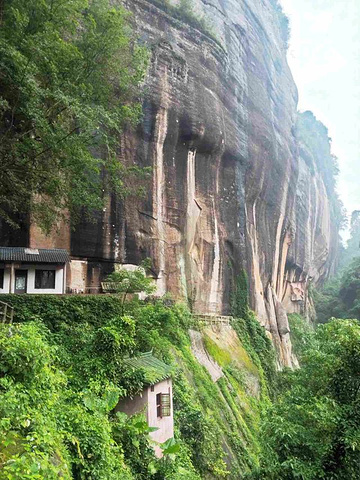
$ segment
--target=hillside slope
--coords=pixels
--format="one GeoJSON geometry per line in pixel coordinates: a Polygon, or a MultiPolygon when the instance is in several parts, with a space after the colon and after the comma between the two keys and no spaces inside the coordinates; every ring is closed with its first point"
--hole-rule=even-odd
{"type": "Polygon", "coordinates": [[[269,402],[268,383],[272,377],[274,357],[270,343],[252,316],[234,321],[234,328],[225,326],[223,330],[206,327],[200,330],[207,352],[222,368],[223,376],[214,384],[208,372],[195,358],[188,333],[189,328],[198,329],[187,310],[178,305],[170,307],[160,302],[154,305],[133,305],[125,318],[120,316],[120,303],[116,297],[18,297],[12,297],[16,312],[15,319],[19,324],[1,326],[0,381],[0,407],[1,427],[0,462],[3,466],[0,478],[24,478],[24,472],[38,468],[39,478],[104,479],[160,479],[164,478],[213,479],[237,479],[257,466],[259,451],[259,424],[261,408],[269,402]],[[142,380],[140,372],[127,374],[122,364],[124,356],[150,351],[173,367],[175,425],[180,451],[173,460],[158,463],[147,445],[146,430],[136,431],[136,421],[121,425],[110,411],[121,396],[141,390],[142,380]]]}

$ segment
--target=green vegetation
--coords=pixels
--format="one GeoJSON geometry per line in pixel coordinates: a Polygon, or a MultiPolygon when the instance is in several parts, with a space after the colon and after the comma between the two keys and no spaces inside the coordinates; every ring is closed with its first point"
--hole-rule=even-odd
{"type": "Polygon", "coordinates": [[[237,318],[244,318],[247,316],[249,309],[248,286],[248,280],[246,270],[242,269],[239,276],[235,280],[235,285],[232,290],[231,301],[231,307],[232,315],[237,318]]]}
{"type": "Polygon", "coordinates": [[[232,356],[230,352],[219,347],[217,343],[207,336],[205,336],[204,341],[206,350],[211,356],[221,367],[225,367],[231,364],[232,362],[232,356]]]}
{"type": "Polygon", "coordinates": [[[232,314],[235,318],[233,326],[242,342],[247,349],[253,361],[258,364],[260,371],[263,371],[270,386],[270,392],[274,385],[275,377],[275,352],[272,344],[265,331],[261,326],[256,318],[254,313],[249,309],[248,286],[247,273],[243,269],[240,274],[236,279],[231,299],[232,314]]]}
{"type": "Polygon", "coordinates": [[[141,106],[138,100],[138,87],[143,80],[148,56],[144,48],[138,46],[129,28],[129,15],[124,8],[114,5],[107,0],[27,0],[2,1],[0,23],[0,152],[1,161],[0,190],[0,217],[14,227],[18,226],[19,218],[31,212],[32,219],[48,232],[57,219],[69,211],[73,222],[83,210],[102,208],[104,194],[109,190],[121,194],[127,191],[125,179],[131,174],[146,175],[144,171],[138,168],[126,169],[118,160],[117,155],[120,133],[126,124],[137,125],[141,115],[141,106]]]}
{"type": "MultiPolygon", "coordinates": [[[[245,473],[245,478],[252,480],[293,480],[297,479],[308,480],[331,479],[354,480],[358,478],[360,455],[360,327],[359,321],[333,319],[325,325],[321,325],[316,330],[305,319],[298,315],[290,315],[291,338],[294,350],[302,366],[299,370],[279,372],[267,371],[265,384],[271,393],[272,403],[266,402],[262,403],[260,424],[259,449],[257,453],[258,464],[254,464],[249,473],[245,473]]],[[[238,320],[234,325],[244,346],[256,327],[251,320],[251,313],[248,309],[247,300],[246,278],[244,273],[237,281],[233,302],[234,314],[241,311],[244,318],[240,320],[241,332],[238,320]]],[[[355,261],[343,278],[340,291],[344,298],[338,309],[345,318],[349,311],[345,307],[346,298],[352,302],[352,312],[356,313],[358,294],[360,290],[359,277],[360,263],[355,261]]],[[[255,335],[256,341],[251,343],[263,365],[267,362],[271,366],[271,349],[267,348],[263,334],[255,335]]],[[[224,362],[228,360],[225,356],[221,356],[210,343],[209,348],[220,361],[224,362]]]]}
{"type": "Polygon", "coordinates": [[[342,248],[340,252],[338,275],[332,277],[321,289],[312,292],[317,314],[317,322],[324,323],[333,317],[338,318],[355,318],[360,320],[360,221],[360,212],[355,210],[352,214],[351,223],[350,237],[347,243],[346,248],[342,248]]]}
{"type": "Polygon", "coordinates": [[[151,304],[135,301],[126,304],[126,313],[117,295],[91,296],[3,296],[16,309],[15,325],[1,325],[0,333],[0,479],[9,480],[62,478],[67,479],[186,480],[215,479],[314,480],[323,479],[356,480],[360,455],[360,370],[360,324],[355,320],[334,320],[313,330],[299,315],[290,315],[292,341],[302,369],[275,373],[273,346],[247,305],[246,275],[240,275],[233,298],[234,312],[241,311],[244,318],[237,316],[233,329],[219,335],[209,327],[204,327],[203,336],[207,350],[222,367],[224,375],[216,384],[192,354],[187,329],[195,328],[191,314],[184,306],[158,301],[151,304]],[[155,459],[149,434],[151,430],[140,414],[130,418],[113,410],[120,398],[141,392],[145,381],[144,370],[126,369],[126,357],[149,351],[170,366],[173,372],[175,427],[175,439],[163,446],[164,459],[155,459]]]}
{"type": "Polygon", "coordinates": [[[262,424],[262,449],[260,457],[260,468],[249,477],[253,479],[280,480],[302,479],[307,480],[331,479],[336,480],[357,480],[359,473],[360,449],[360,325],[357,321],[345,320],[334,320],[317,328],[313,344],[302,355],[302,368],[292,372],[284,373],[283,390],[279,395],[276,402],[265,413],[262,424]]]}
{"type": "Polygon", "coordinates": [[[346,248],[341,252],[340,261],[340,267],[343,269],[349,266],[350,263],[357,258],[360,257],[360,210],[356,210],[352,212],[350,227],[350,237],[346,244],[346,248]]]}
{"type": "Polygon", "coordinates": [[[119,294],[123,293],[122,300],[122,307],[124,313],[124,306],[128,295],[131,294],[143,292],[149,295],[157,289],[152,278],[146,276],[146,270],[150,268],[151,264],[151,259],[147,259],[142,262],[140,267],[138,267],[133,271],[129,271],[125,269],[121,269],[113,272],[107,277],[106,282],[110,282],[110,290],[119,294]]]}
{"type": "Polygon", "coordinates": [[[196,327],[188,308],[161,299],[148,304],[136,300],[123,306],[118,295],[76,296],[9,295],[2,298],[15,307],[15,325],[0,325],[0,480],[44,479],[95,480],[121,479],[132,480],[236,480],[240,478],[251,480],[357,480],[360,455],[360,323],[356,320],[333,320],[315,330],[297,314],[289,318],[294,349],[302,367],[294,371],[275,372],[275,350],[248,305],[246,274],[242,273],[237,280],[233,296],[234,328],[217,333],[210,327],[203,327],[202,334],[207,350],[223,369],[223,376],[215,384],[206,370],[193,356],[187,329],[196,327]],[[173,374],[175,438],[163,445],[164,457],[160,460],[155,458],[150,437],[151,430],[141,414],[130,417],[113,411],[119,398],[140,393],[146,381],[144,369],[127,369],[127,357],[150,351],[168,365],[173,374]]]}
{"type": "Polygon", "coordinates": [[[326,323],[331,317],[342,318],[354,318],[360,320],[360,257],[358,257],[338,276],[327,282],[322,290],[314,292],[314,297],[317,313],[317,321],[320,323],[326,323]]]}
{"type": "Polygon", "coordinates": [[[205,16],[200,16],[195,12],[192,0],[181,0],[177,5],[173,5],[170,0],[148,0],[152,3],[173,17],[189,25],[203,33],[219,44],[219,41],[216,36],[211,25],[205,16]]]}
{"type": "MultiPolygon", "coordinates": [[[[228,357],[224,369],[225,376],[214,384],[206,370],[192,356],[187,330],[192,324],[192,317],[186,308],[180,305],[168,306],[161,301],[148,305],[135,301],[127,305],[125,316],[118,295],[90,296],[13,296],[2,298],[15,306],[15,326],[1,326],[0,333],[0,479],[54,479],[59,477],[73,479],[146,479],[150,480],[175,479],[236,479],[255,468],[259,454],[258,427],[262,405],[268,402],[266,386],[259,386],[256,392],[251,392],[245,376],[246,371],[228,357]],[[152,350],[156,357],[173,367],[174,375],[174,393],[176,446],[164,446],[166,456],[160,461],[154,457],[149,436],[149,430],[141,417],[130,418],[112,413],[119,397],[140,392],[144,383],[143,370],[128,373],[123,358],[152,350]]],[[[249,339],[244,347],[237,339],[252,379],[262,365],[249,339]]]]}
{"type": "Polygon", "coordinates": [[[291,334],[292,351],[301,363],[304,353],[312,346],[314,339],[314,332],[315,334],[314,326],[299,314],[289,314],[288,317],[291,334]]]}

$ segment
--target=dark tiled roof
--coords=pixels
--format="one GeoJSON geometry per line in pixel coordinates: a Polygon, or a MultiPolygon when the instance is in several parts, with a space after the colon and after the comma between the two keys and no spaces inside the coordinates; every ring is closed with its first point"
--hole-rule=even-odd
{"type": "Polygon", "coordinates": [[[15,262],[38,263],[65,263],[69,262],[69,257],[68,252],[64,249],[32,249],[24,247],[0,247],[0,262],[15,262]]]}
{"type": "Polygon", "coordinates": [[[151,352],[147,352],[149,353],[144,353],[139,356],[135,358],[129,358],[125,360],[125,365],[130,368],[134,370],[143,370],[145,375],[145,382],[149,385],[153,385],[169,378],[170,378],[173,371],[173,368],[160,360],[153,356],[151,352]]]}

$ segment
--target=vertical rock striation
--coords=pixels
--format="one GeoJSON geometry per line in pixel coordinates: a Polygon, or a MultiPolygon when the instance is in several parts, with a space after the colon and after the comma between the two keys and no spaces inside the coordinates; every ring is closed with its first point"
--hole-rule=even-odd
{"type": "Polygon", "coordinates": [[[127,162],[153,166],[156,185],[146,201],[126,207],[126,262],[137,261],[141,252],[153,258],[160,291],[169,290],[178,297],[187,298],[197,313],[229,313],[230,293],[234,279],[243,267],[247,270],[250,283],[251,303],[278,349],[280,362],[285,365],[293,364],[286,312],[305,311],[308,303],[307,287],[310,280],[318,281],[328,275],[336,256],[337,228],[329,207],[329,195],[324,187],[323,174],[315,164],[311,170],[299,153],[299,142],[296,135],[297,91],[286,61],[286,49],[282,36],[279,12],[271,0],[250,2],[229,0],[195,1],[194,7],[198,15],[205,14],[211,22],[217,41],[184,22],[178,20],[151,1],[134,0],[127,5],[133,11],[136,28],[142,40],[152,46],[152,61],[148,76],[143,125],[128,141],[131,146],[124,153],[127,162]],[[153,216],[145,215],[153,205],[153,216]]]}
{"type": "Polygon", "coordinates": [[[120,158],[129,165],[153,166],[153,181],[145,198],[131,198],[124,203],[109,194],[106,207],[92,223],[83,220],[71,234],[71,253],[74,258],[88,260],[88,283],[109,271],[114,262],[137,264],[145,257],[151,257],[160,295],[169,290],[175,297],[187,299],[196,313],[229,313],[232,286],[237,275],[245,268],[249,278],[251,304],[277,347],[281,364],[291,366],[293,361],[286,312],[306,311],[308,303],[307,288],[310,280],[317,282],[327,277],[336,260],[337,225],[331,206],[329,190],[325,185],[326,168],[321,168],[315,154],[310,152],[317,145],[303,146],[297,137],[297,91],[287,64],[279,11],[274,0],[193,0],[197,16],[205,14],[212,25],[213,35],[202,32],[160,7],[161,1],[131,0],[123,2],[133,13],[134,25],[141,40],[150,46],[152,57],[146,81],[143,122],[137,131],[125,134],[121,140],[120,158]]]}

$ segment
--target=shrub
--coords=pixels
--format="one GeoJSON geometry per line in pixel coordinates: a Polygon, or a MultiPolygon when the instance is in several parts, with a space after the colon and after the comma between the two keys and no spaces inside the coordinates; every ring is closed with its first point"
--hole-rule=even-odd
{"type": "Polygon", "coordinates": [[[308,321],[308,320],[297,314],[288,314],[289,323],[291,334],[290,333],[293,352],[300,361],[300,362],[308,349],[313,346],[314,340],[314,328],[308,321]]]}
{"type": "Polygon", "coordinates": [[[170,15],[179,20],[184,22],[203,33],[219,44],[219,41],[216,36],[211,25],[205,17],[197,15],[190,0],[181,0],[177,6],[173,5],[167,0],[150,0],[152,3],[170,15]]]}

